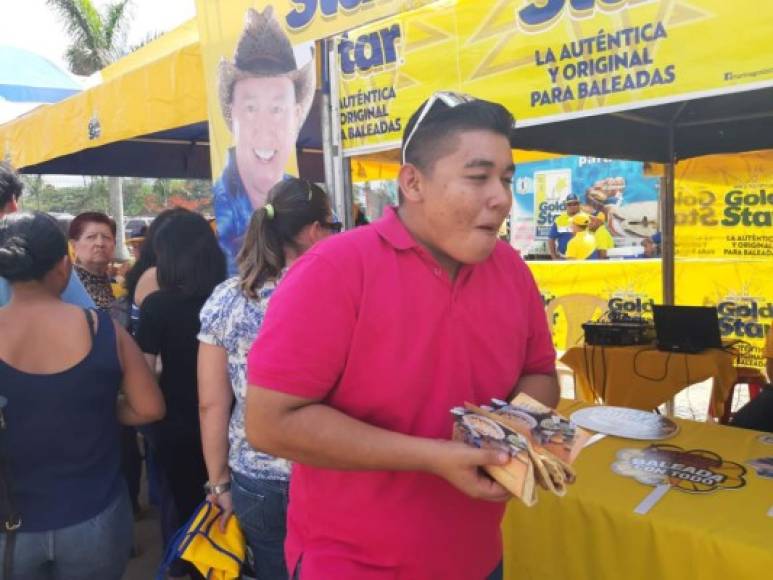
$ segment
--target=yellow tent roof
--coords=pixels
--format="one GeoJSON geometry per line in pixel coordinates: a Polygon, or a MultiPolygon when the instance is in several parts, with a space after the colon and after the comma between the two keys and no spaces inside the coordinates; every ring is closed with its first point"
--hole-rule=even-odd
{"type": "Polygon", "coordinates": [[[103,80],[100,84],[60,102],[40,107],[15,120],[0,126],[0,145],[5,156],[19,169],[82,151],[129,139],[207,121],[206,97],[200,48],[195,20],[191,20],[101,71],[103,80]]]}
{"type": "Polygon", "coordinates": [[[184,47],[196,45],[200,42],[196,19],[192,18],[174,29],[162,35],[138,49],[106,67],[100,71],[102,82],[108,81],[123,75],[132,70],[139,68],[177,51],[184,47]]]}

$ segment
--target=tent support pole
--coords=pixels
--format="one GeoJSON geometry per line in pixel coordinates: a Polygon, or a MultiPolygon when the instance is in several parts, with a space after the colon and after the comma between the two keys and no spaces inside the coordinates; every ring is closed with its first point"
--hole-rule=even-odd
{"type": "Polygon", "coordinates": [[[344,202],[344,208],[340,218],[343,223],[345,228],[349,229],[354,227],[354,220],[353,215],[354,201],[353,186],[351,174],[351,161],[350,157],[341,155],[340,159],[341,163],[341,184],[344,202]]]}
{"type": "Polygon", "coordinates": [[[334,210],[337,210],[337,204],[334,172],[332,127],[333,123],[332,116],[332,106],[330,88],[330,74],[331,64],[330,45],[333,41],[326,39],[321,41],[322,49],[322,56],[323,84],[321,108],[321,132],[325,182],[326,190],[331,198],[334,210]]]}
{"type": "Polygon", "coordinates": [[[683,102],[678,107],[667,126],[668,162],[665,167],[665,175],[663,193],[661,197],[660,210],[661,251],[662,257],[662,294],[663,304],[675,304],[675,255],[674,236],[675,214],[675,167],[676,163],[675,140],[675,132],[680,117],[688,102],[683,102]]]}
{"type": "MultiPolygon", "coordinates": [[[[674,290],[674,265],[675,261],[674,234],[674,201],[675,163],[673,159],[665,165],[664,189],[660,204],[661,224],[662,284],[662,296],[664,304],[674,304],[675,297],[674,290]]],[[[669,128],[669,133],[673,136],[673,128],[669,128]]]]}
{"type": "Polygon", "coordinates": [[[118,260],[129,260],[129,254],[125,244],[124,209],[122,182],[122,177],[108,177],[109,199],[109,208],[116,225],[115,256],[118,260]]]}
{"type": "Polygon", "coordinates": [[[347,229],[353,226],[352,205],[352,187],[350,159],[344,155],[341,140],[340,113],[338,103],[338,90],[335,39],[326,39],[325,44],[325,60],[324,64],[325,76],[325,83],[323,92],[322,123],[323,152],[325,165],[326,185],[332,200],[335,213],[347,229]]]}
{"type": "MultiPolygon", "coordinates": [[[[684,102],[667,126],[668,152],[668,162],[665,167],[664,191],[661,199],[660,208],[662,268],[662,304],[674,304],[675,300],[675,258],[674,235],[675,216],[674,205],[676,155],[675,150],[675,130],[678,119],[684,109],[684,102]]],[[[667,416],[673,416],[675,409],[674,397],[664,403],[667,416]]]]}
{"type": "MultiPolygon", "coordinates": [[[[674,177],[675,173],[674,148],[674,126],[670,124],[668,128],[669,136],[669,162],[665,166],[664,189],[660,202],[661,226],[661,243],[662,293],[662,304],[674,304],[674,229],[674,177]]],[[[675,410],[675,400],[672,396],[665,404],[665,414],[670,417],[674,416],[675,410]]]]}

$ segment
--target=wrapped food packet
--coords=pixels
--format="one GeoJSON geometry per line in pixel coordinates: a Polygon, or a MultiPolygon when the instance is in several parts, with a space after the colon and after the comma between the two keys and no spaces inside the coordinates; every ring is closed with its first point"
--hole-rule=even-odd
{"type": "Polygon", "coordinates": [[[501,425],[489,418],[461,407],[452,409],[455,419],[453,438],[479,448],[490,448],[505,452],[511,458],[508,464],[501,466],[487,466],[483,469],[497,482],[528,506],[534,505],[536,498],[534,467],[528,451],[529,444],[526,438],[519,433],[501,425]]]}
{"type": "Polygon", "coordinates": [[[528,436],[534,446],[541,452],[548,452],[564,463],[571,465],[585,444],[592,434],[585,430],[576,426],[555,410],[546,406],[530,396],[520,393],[509,404],[500,400],[492,400],[493,411],[510,427],[528,436]]]}
{"type": "Polygon", "coordinates": [[[469,403],[451,410],[456,418],[454,429],[454,438],[478,447],[494,448],[506,452],[512,459],[506,466],[486,466],[486,471],[497,481],[528,506],[533,505],[537,501],[536,491],[537,485],[559,496],[566,495],[567,487],[577,479],[571,464],[592,433],[577,427],[553,409],[526,395],[520,394],[510,403],[494,399],[491,404],[478,407],[469,403]]]}

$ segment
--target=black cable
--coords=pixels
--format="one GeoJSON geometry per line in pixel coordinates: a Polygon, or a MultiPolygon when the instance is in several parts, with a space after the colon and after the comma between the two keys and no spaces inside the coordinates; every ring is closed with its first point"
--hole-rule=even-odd
{"type": "MultiPolygon", "coordinates": [[[[587,383],[592,392],[594,391],[592,383],[592,378],[590,375],[590,368],[587,354],[588,348],[587,341],[583,345],[583,359],[585,375],[587,379],[587,383]]],[[[594,397],[595,399],[595,392],[594,397]]]]}
{"type": "Polygon", "coordinates": [[[603,388],[602,399],[605,403],[606,400],[607,382],[607,368],[605,354],[605,349],[603,346],[601,350],[602,370],[602,384],[603,388]]]}
{"type": "Polygon", "coordinates": [[[688,354],[685,353],[683,356],[684,356],[685,373],[686,386],[688,386],[691,384],[689,370],[688,358],[688,354]]]}
{"type": "Polygon", "coordinates": [[[663,381],[668,375],[670,360],[673,353],[672,352],[668,352],[665,363],[663,375],[659,377],[650,377],[641,373],[637,369],[637,360],[640,355],[645,352],[659,350],[655,347],[651,348],[647,348],[637,351],[633,360],[633,371],[635,375],[646,380],[655,381],[663,381]]]}
{"type": "Polygon", "coordinates": [[[600,393],[596,379],[596,375],[595,371],[596,367],[595,362],[595,353],[596,345],[591,345],[590,356],[588,356],[589,352],[588,346],[586,343],[583,347],[583,359],[584,359],[586,375],[588,379],[588,385],[591,390],[594,400],[595,401],[600,401],[604,402],[604,400],[600,393]]]}

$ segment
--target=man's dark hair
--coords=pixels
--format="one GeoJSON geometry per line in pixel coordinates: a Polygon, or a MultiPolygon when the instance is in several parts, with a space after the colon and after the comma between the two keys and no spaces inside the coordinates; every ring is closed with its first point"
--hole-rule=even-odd
{"type": "MultiPolygon", "coordinates": [[[[514,123],[513,115],[503,106],[497,103],[483,100],[475,100],[450,107],[439,99],[424,117],[418,128],[412,136],[404,153],[405,162],[413,164],[424,172],[431,172],[435,162],[452,151],[456,146],[456,135],[461,132],[482,130],[500,134],[509,139],[514,123]]],[[[425,105],[423,103],[412,115],[404,129],[403,143],[412,130],[425,105]]]]}
{"type": "Polygon", "coordinates": [[[22,194],[23,188],[23,184],[14,168],[8,163],[4,161],[0,161],[0,210],[12,201],[18,200],[22,194]]]}
{"type": "Polygon", "coordinates": [[[216,286],[226,278],[226,262],[215,235],[208,223],[201,215],[189,211],[173,214],[160,228],[153,241],[156,258],[157,277],[160,288],[191,297],[208,297],[216,286]]]}

